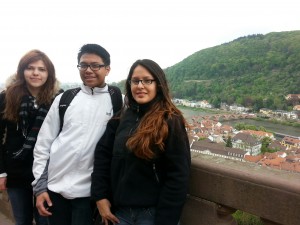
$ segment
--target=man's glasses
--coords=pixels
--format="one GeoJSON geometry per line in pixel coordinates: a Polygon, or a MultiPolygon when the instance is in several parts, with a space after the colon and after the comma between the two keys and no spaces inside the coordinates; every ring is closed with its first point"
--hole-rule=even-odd
{"type": "Polygon", "coordinates": [[[86,71],[88,68],[89,66],[92,71],[97,71],[101,69],[101,68],[107,66],[103,64],[90,64],[92,65],[84,64],[80,64],[76,66],[78,67],[77,68],[81,71],[86,71]]]}
{"type": "Polygon", "coordinates": [[[144,85],[151,85],[153,81],[154,82],[156,80],[152,79],[148,79],[146,80],[128,80],[128,83],[131,85],[137,85],[135,86],[139,85],[139,83],[143,84],[144,85]]]}

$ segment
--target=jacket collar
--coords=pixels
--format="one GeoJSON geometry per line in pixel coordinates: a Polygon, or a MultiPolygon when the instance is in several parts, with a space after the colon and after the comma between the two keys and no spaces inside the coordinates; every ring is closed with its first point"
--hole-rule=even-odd
{"type": "Polygon", "coordinates": [[[99,94],[104,93],[108,93],[108,86],[107,84],[102,88],[97,87],[91,88],[83,84],[81,84],[81,90],[85,93],[91,95],[99,94]]]}
{"type": "Polygon", "coordinates": [[[130,107],[133,111],[136,111],[141,113],[144,114],[148,111],[149,111],[149,110],[156,101],[158,101],[157,97],[156,99],[155,97],[154,99],[147,103],[143,104],[139,104],[134,101],[130,107]]]}

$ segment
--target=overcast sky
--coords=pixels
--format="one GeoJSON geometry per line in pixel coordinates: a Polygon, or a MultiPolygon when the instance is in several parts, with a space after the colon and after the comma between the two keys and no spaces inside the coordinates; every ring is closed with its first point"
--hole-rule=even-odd
{"type": "Polygon", "coordinates": [[[181,0],[72,0],[10,0],[1,2],[0,13],[0,82],[4,82],[8,77],[16,71],[19,60],[25,53],[32,49],[38,49],[44,51],[54,63],[58,79],[62,82],[80,82],[79,74],[76,67],[78,50],[85,43],[98,43],[108,50],[111,55],[111,71],[107,78],[108,82],[119,81],[126,78],[130,67],[136,59],[149,58],[159,63],[163,69],[175,64],[197,51],[229,42],[239,37],[254,34],[265,34],[273,32],[300,30],[300,0],[181,0]]]}

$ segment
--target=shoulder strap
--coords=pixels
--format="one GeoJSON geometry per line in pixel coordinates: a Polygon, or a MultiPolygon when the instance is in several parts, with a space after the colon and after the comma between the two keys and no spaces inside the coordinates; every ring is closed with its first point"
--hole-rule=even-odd
{"type": "Polygon", "coordinates": [[[119,111],[120,111],[123,105],[122,93],[121,92],[119,88],[115,86],[108,85],[108,90],[111,97],[113,107],[113,111],[114,115],[119,111]]]}
{"type": "Polygon", "coordinates": [[[67,90],[62,94],[59,104],[59,109],[60,125],[60,129],[59,133],[62,130],[64,118],[64,115],[68,107],[73,99],[76,95],[81,89],[80,87],[76,88],[75,88],[67,90]]]}

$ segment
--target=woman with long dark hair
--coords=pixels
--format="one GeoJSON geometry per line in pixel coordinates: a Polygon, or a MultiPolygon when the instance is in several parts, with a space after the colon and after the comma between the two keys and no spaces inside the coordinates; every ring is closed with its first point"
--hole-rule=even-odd
{"type": "Polygon", "coordinates": [[[119,116],[111,119],[108,123],[105,133],[98,143],[95,152],[94,169],[92,175],[92,198],[96,201],[98,209],[103,221],[106,225],[110,222],[126,225],[132,224],[141,225],[177,225],[186,198],[190,168],[190,151],[186,128],[186,122],[182,114],[171,101],[169,90],[164,72],[156,62],[148,59],[137,60],[132,66],[127,77],[125,100],[125,106],[119,116]]]}

